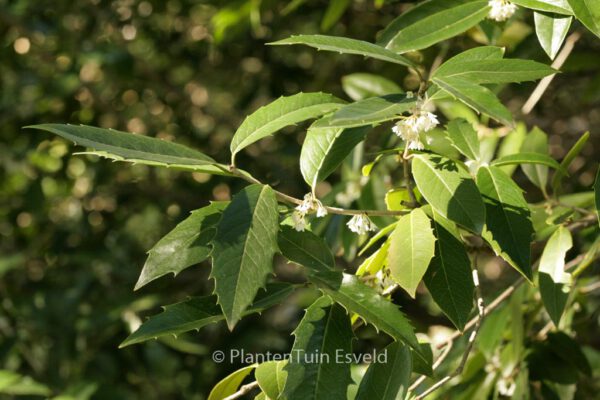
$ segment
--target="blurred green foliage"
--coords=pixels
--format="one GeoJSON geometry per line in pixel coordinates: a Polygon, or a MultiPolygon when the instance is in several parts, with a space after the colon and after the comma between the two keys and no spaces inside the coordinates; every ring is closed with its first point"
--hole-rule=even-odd
{"type": "MultiPolygon", "coordinates": [[[[192,210],[206,204],[210,199],[225,200],[242,184],[218,177],[110,163],[93,157],[72,155],[66,141],[20,128],[29,124],[47,122],[81,123],[136,132],[191,145],[220,160],[226,160],[229,139],[245,115],[282,94],[322,90],[342,96],[341,78],[351,72],[376,72],[412,89],[417,79],[380,62],[313,52],[302,48],[271,48],[263,44],[296,33],[316,33],[325,28],[333,34],[369,40],[407,5],[402,2],[349,1],[342,11],[327,9],[327,1],[208,1],[0,0],[0,370],[14,371],[39,383],[23,381],[24,392],[65,399],[118,398],[203,398],[217,380],[236,366],[217,366],[206,356],[211,350],[233,348],[287,350],[291,342],[289,334],[312,293],[300,293],[294,300],[261,318],[249,317],[229,336],[222,325],[209,327],[197,334],[117,350],[118,345],[145,315],[155,314],[158,306],[211,291],[207,268],[192,268],[173,279],[163,279],[136,293],[132,290],[149,247],[192,210]]],[[[582,131],[600,132],[600,44],[592,37],[584,37],[528,122],[551,133],[551,153],[560,160],[582,131]]],[[[251,146],[240,158],[238,163],[290,194],[304,194],[296,159],[302,138],[301,128],[251,146]]],[[[576,169],[568,191],[588,188],[594,180],[594,164],[600,157],[600,135],[593,133],[588,145],[574,163],[576,169]]],[[[545,59],[526,20],[517,24],[501,38],[513,57],[524,55],[545,59]]],[[[509,107],[517,110],[531,90],[531,83],[503,93],[509,107]]],[[[485,40],[482,33],[475,32],[455,40],[454,46],[466,47],[474,40],[485,40]]],[[[442,320],[412,306],[406,312],[422,315],[422,324],[438,323],[442,320]]],[[[413,55],[433,60],[441,49],[413,55]]],[[[584,334],[592,342],[599,338],[584,334]]]]}

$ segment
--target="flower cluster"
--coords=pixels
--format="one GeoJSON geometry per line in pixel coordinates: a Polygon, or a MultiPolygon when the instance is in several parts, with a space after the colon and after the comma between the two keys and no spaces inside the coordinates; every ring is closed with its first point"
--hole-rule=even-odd
{"type": "Polygon", "coordinates": [[[439,123],[436,115],[430,112],[423,110],[418,110],[408,117],[396,123],[396,124],[392,129],[394,133],[400,137],[407,143],[408,149],[422,150],[424,146],[420,139],[419,133],[423,132],[427,132],[435,128],[439,123]]]}
{"type": "Polygon", "coordinates": [[[353,216],[347,224],[348,228],[352,231],[360,235],[367,233],[368,231],[372,231],[376,230],[375,224],[371,221],[367,215],[363,213],[364,214],[358,214],[353,216]]]}
{"type": "Polygon", "coordinates": [[[488,15],[488,18],[499,22],[504,21],[508,19],[516,12],[517,6],[509,1],[507,0],[491,0],[487,3],[491,8],[488,15]]]}
{"type": "Polygon", "coordinates": [[[294,229],[301,232],[305,230],[307,226],[306,215],[312,212],[316,212],[316,216],[320,218],[327,215],[327,210],[319,200],[314,197],[312,193],[309,193],[304,196],[304,199],[300,205],[298,205],[292,215],[292,220],[294,229]]]}

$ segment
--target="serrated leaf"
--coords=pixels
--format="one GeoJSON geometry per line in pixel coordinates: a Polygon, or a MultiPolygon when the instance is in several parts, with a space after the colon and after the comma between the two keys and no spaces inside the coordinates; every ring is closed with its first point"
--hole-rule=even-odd
{"type": "Polygon", "coordinates": [[[379,75],[367,73],[354,73],[342,77],[342,86],[345,92],[352,100],[356,101],[364,99],[369,97],[380,96],[396,93],[402,93],[403,91],[396,83],[379,75]]]}
{"type": "Polygon", "coordinates": [[[321,119],[317,121],[313,124],[313,128],[346,128],[373,125],[383,122],[396,119],[402,114],[414,108],[416,102],[416,98],[407,98],[405,94],[391,94],[383,96],[372,97],[349,104],[341,108],[332,115],[321,119]]]}
{"type": "Polygon", "coordinates": [[[580,153],[583,149],[588,140],[590,135],[589,131],[582,135],[568,152],[561,162],[560,167],[555,173],[552,180],[552,186],[554,194],[557,195],[560,190],[561,186],[561,182],[562,178],[568,175],[568,170],[570,166],[573,161],[580,153]]]}
{"type": "Polygon", "coordinates": [[[300,159],[300,166],[301,172],[306,182],[313,188],[320,182],[327,178],[330,174],[334,172],[355,147],[359,143],[366,137],[367,129],[363,127],[346,129],[340,128],[315,128],[311,127],[308,131],[301,150],[300,159]]]}
{"type": "Polygon", "coordinates": [[[335,262],[334,257],[327,243],[321,238],[309,231],[299,232],[288,226],[282,226],[278,236],[278,244],[282,255],[291,261],[317,272],[326,272],[335,269],[335,262]]]}
{"type": "MultiPolygon", "coordinates": [[[[546,134],[538,128],[536,126],[526,137],[521,148],[521,152],[526,153],[537,153],[543,156],[547,156],[549,152],[548,145],[548,138],[546,134]]],[[[522,170],[532,183],[546,193],[546,188],[548,177],[548,167],[544,165],[522,165],[522,170]]]]}
{"type": "Polygon", "coordinates": [[[559,163],[555,160],[549,156],[544,154],[538,153],[529,153],[522,152],[506,156],[500,157],[491,162],[491,165],[498,167],[509,165],[522,164],[529,165],[527,164],[537,165],[541,165],[553,168],[558,170],[562,169],[559,163]]]}
{"type": "Polygon", "coordinates": [[[261,389],[268,399],[278,399],[280,394],[282,393],[287,379],[287,371],[284,370],[284,367],[288,361],[268,361],[257,366],[255,373],[255,377],[261,389]]]}
{"type": "Polygon", "coordinates": [[[485,220],[485,210],[484,205],[476,185],[468,173],[451,160],[444,157],[432,154],[418,154],[413,157],[413,175],[418,188],[422,195],[434,209],[444,217],[453,221],[476,233],[481,233],[485,220]]]}
{"type": "Polygon", "coordinates": [[[530,9],[546,12],[556,13],[561,14],[572,15],[573,11],[570,6],[568,0],[512,0],[513,3],[530,9]]]}
{"type": "Polygon", "coordinates": [[[352,346],[353,334],[349,317],[343,308],[336,304],[332,305],[331,298],[324,296],[315,301],[307,310],[303,318],[294,332],[295,340],[288,363],[284,367],[287,377],[281,398],[288,400],[345,400],[348,386],[352,383],[350,371],[350,363],[337,361],[352,354],[352,346]]]}
{"type": "Polygon", "coordinates": [[[386,357],[384,362],[380,362],[378,358],[374,362],[370,364],[360,384],[356,398],[356,400],[370,400],[374,399],[383,400],[401,400],[405,399],[410,383],[410,379],[412,370],[412,360],[410,349],[401,343],[397,342],[393,342],[380,352],[385,352],[386,357]]]}
{"type": "Polygon", "coordinates": [[[534,12],[534,20],[536,33],[539,43],[548,56],[553,60],[556,56],[561,48],[571,25],[572,17],[568,16],[538,12],[534,12]]]}
{"type": "Polygon", "coordinates": [[[25,127],[28,128],[42,130],[53,133],[73,142],[77,145],[84,146],[96,150],[93,154],[121,161],[136,162],[156,166],[162,166],[211,173],[227,174],[226,169],[222,170],[216,168],[218,164],[215,160],[200,152],[182,145],[146,136],[109,129],[100,128],[83,125],[57,124],[39,124],[25,127]]]}
{"type": "Polygon", "coordinates": [[[495,94],[486,87],[472,83],[466,80],[458,78],[437,77],[432,80],[436,84],[442,89],[451,95],[476,111],[487,115],[498,121],[507,125],[511,125],[513,121],[512,115],[508,109],[501,103],[495,94]]]}
{"type": "Polygon", "coordinates": [[[478,169],[477,178],[477,185],[482,196],[486,209],[486,229],[483,234],[484,239],[490,243],[494,251],[528,279],[532,279],[530,247],[534,232],[527,203],[520,189],[512,179],[496,166],[484,166],[478,169]]]}
{"type": "Polygon", "coordinates": [[[472,279],[471,264],[463,243],[434,219],[434,231],[437,239],[435,247],[435,254],[424,277],[425,284],[435,302],[444,313],[459,330],[463,329],[469,318],[473,306],[474,290],[474,284],[472,279]]]}
{"type": "Polygon", "coordinates": [[[445,63],[436,70],[432,78],[436,78],[445,80],[450,79],[460,79],[475,84],[509,83],[514,82],[533,81],[558,72],[546,64],[529,60],[517,59],[483,59],[485,60],[449,61],[445,63]]]}
{"type": "Polygon", "coordinates": [[[333,0],[328,2],[329,4],[321,22],[321,31],[328,31],[339,20],[351,3],[351,0],[333,0]]]}
{"type": "Polygon", "coordinates": [[[230,149],[232,154],[232,164],[234,163],[235,157],[238,152],[251,144],[274,133],[283,128],[303,121],[316,118],[338,109],[344,102],[332,95],[324,93],[300,93],[286,97],[281,97],[267,105],[260,108],[246,118],[237,130],[233,137],[230,145],[230,149]]]}
{"type": "Polygon", "coordinates": [[[215,228],[228,202],[214,202],[208,206],[192,211],[191,215],[179,224],[155,244],[148,252],[148,257],[134,289],[137,290],[152,281],[170,273],[176,275],[187,267],[200,263],[209,257],[211,250],[210,242],[213,238],[216,232],[215,228]]]}
{"type": "Polygon", "coordinates": [[[426,363],[428,359],[415,336],[414,329],[399,308],[370,287],[361,282],[356,276],[334,271],[334,272],[314,274],[309,275],[309,279],[315,283],[322,291],[344,307],[347,311],[357,314],[368,323],[373,325],[377,329],[386,333],[396,340],[404,342],[414,350],[416,355],[426,363]]]}
{"type": "Polygon", "coordinates": [[[244,367],[232,373],[217,383],[208,396],[208,400],[221,400],[237,392],[238,388],[244,380],[255,368],[256,364],[244,367]]]}
{"type": "Polygon", "coordinates": [[[423,210],[417,208],[412,210],[410,214],[401,217],[394,231],[390,236],[390,245],[388,253],[388,268],[390,269],[392,277],[411,297],[415,297],[416,290],[425,273],[434,254],[435,250],[435,237],[431,229],[431,222],[423,210]]]}
{"type": "Polygon", "coordinates": [[[597,0],[568,0],[568,2],[572,8],[574,12],[575,17],[579,20],[593,33],[600,38],[600,8],[598,5],[597,0]]]}
{"type": "Polygon", "coordinates": [[[448,124],[447,131],[453,146],[469,159],[476,161],[480,159],[480,147],[477,133],[470,123],[463,119],[454,119],[448,124]]]}
{"type": "Polygon", "coordinates": [[[466,31],[484,19],[489,12],[488,1],[430,0],[415,7],[392,22],[384,31],[379,40],[387,48],[399,53],[423,49],[466,31]]]}
{"type": "Polygon", "coordinates": [[[377,250],[360,265],[355,274],[358,276],[361,276],[367,274],[374,275],[382,269],[387,263],[387,258],[389,249],[390,241],[386,240],[381,246],[378,250],[377,250]]]}
{"type": "Polygon", "coordinates": [[[464,51],[452,57],[445,62],[437,69],[443,69],[443,65],[452,65],[458,63],[470,61],[491,60],[502,60],[505,51],[503,47],[493,46],[479,46],[464,51]]]}
{"type": "Polygon", "coordinates": [[[270,43],[270,45],[292,45],[301,44],[316,48],[319,50],[333,51],[341,54],[347,54],[360,55],[406,66],[414,66],[413,62],[407,58],[376,44],[360,40],[343,37],[320,35],[296,35],[289,38],[270,43]]]}
{"type": "MultiPolygon", "coordinates": [[[[153,316],[142,324],[138,329],[127,337],[119,346],[121,348],[167,335],[178,335],[193,330],[198,330],[207,325],[224,320],[225,317],[217,303],[217,298],[214,294],[209,296],[193,297],[185,301],[166,306],[163,312],[153,316]]],[[[266,286],[266,291],[259,291],[254,303],[244,312],[244,316],[261,312],[279,303],[289,295],[294,289],[293,285],[285,283],[271,283],[266,286]]]]}
{"type": "Polygon", "coordinates": [[[277,238],[279,227],[278,205],[274,191],[268,186],[255,184],[248,186],[234,196],[232,200],[223,213],[222,217],[217,226],[217,232],[212,242],[213,248],[212,255],[213,263],[211,276],[215,281],[215,293],[226,317],[229,328],[233,328],[242,315],[247,306],[251,304],[259,288],[264,287],[267,275],[272,273],[273,256],[278,251],[277,238]]]}
{"type": "Polygon", "coordinates": [[[567,251],[573,246],[571,234],[567,228],[560,226],[552,235],[548,241],[541,256],[539,270],[539,280],[540,292],[544,306],[556,326],[558,326],[567,300],[571,282],[571,277],[569,273],[565,272],[565,259],[567,251]]]}

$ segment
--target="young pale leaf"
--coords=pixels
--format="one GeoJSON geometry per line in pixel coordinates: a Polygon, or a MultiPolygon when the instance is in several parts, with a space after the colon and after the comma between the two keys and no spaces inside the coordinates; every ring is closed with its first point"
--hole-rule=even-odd
{"type": "Polygon", "coordinates": [[[458,78],[476,84],[507,83],[516,82],[531,81],[539,79],[558,72],[548,65],[529,60],[515,59],[489,59],[485,60],[463,61],[447,62],[434,72],[433,78],[437,77],[441,79],[458,78]]]}
{"type": "Polygon", "coordinates": [[[588,140],[590,135],[589,131],[583,134],[577,141],[569,151],[560,164],[560,167],[555,173],[552,180],[552,185],[553,191],[555,195],[560,191],[561,183],[562,178],[566,176],[570,166],[573,161],[579,154],[583,149],[588,140]]]}
{"type": "Polygon", "coordinates": [[[511,112],[502,104],[494,93],[485,87],[460,78],[452,77],[437,77],[432,80],[436,84],[442,89],[465,104],[472,108],[476,111],[487,115],[498,121],[507,125],[512,125],[513,121],[511,112]]]}
{"type": "Polygon", "coordinates": [[[356,101],[364,99],[369,97],[380,96],[396,93],[403,93],[402,89],[394,82],[379,75],[367,73],[354,73],[342,77],[342,86],[345,92],[352,100],[356,101]]]}
{"type": "Polygon", "coordinates": [[[562,170],[560,164],[555,160],[547,155],[533,152],[529,153],[522,152],[520,153],[513,154],[506,156],[500,157],[491,162],[491,165],[498,167],[509,165],[522,164],[526,164],[541,165],[553,168],[558,170],[562,170]]]}
{"type": "Polygon", "coordinates": [[[43,124],[25,127],[42,130],[56,134],[79,145],[96,150],[92,154],[117,160],[157,166],[161,166],[217,174],[228,175],[226,166],[220,166],[224,169],[219,169],[215,160],[200,152],[182,145],[146,136],[113,130],[82,125],[58,124],[43,124]]]}
{"type": "MultiPolygon", "coordinates": [[[[543,156],[547,156],[549,152],[548,145],[548,138],[546,134],[538,128],[536,126],[526,137],[521,148],[521,152],[526,153],[537,153],[543,156]]],[[[535,164],[537,165],[522,165],[522,170],[532,183],[541,189],[545,194],[548,177],[548,167],[544,165],[535,164]]]]}
{"type": "Polygon", "coordinates": [[[367,128],[363,127],[346,129],[340,128],[311,128],[308,131],[301,150],[300,159],[300,166],[301,172],[306,182],[313,188],[320,182],[327,178],[332,173],[333,173],[354,148],[358,144],[366,137],[367,132],[367,128]]]}
{"type": "Polygon", "coordinates": [[[538,12],[534,12],[534,18],[536,34],[539,42],[541,46],[548,56],[553,60],[562,46],[570,27],[572,21],[572,17],[568,16],[538,12]]]}
{"type": "MultiPolygon", "coordinates": [[[[503,138],[498,149],[497,156],[499,158],[518,153],[520,150],[525,139],[527,133],[527,129],[524,123],[517,123],[513,130],[507,135],[503,138]]],[[[516,165],[508,165],[500,167],[507,175],[512,176],[517,167],[516,165]]]]}
{"type": "MultiPolygon", "coordinates": [[[[178,335],[193,330],[198,330],[207,325],[221,321],[225,318],[219,306],[215,295],[199,297],[193,297],[185,301],[166,306],[163,312],[151,317],[146,321],[134,332],[127,337],[119,346],[121,348],[167,335],[178,335]]],[[[266,286],[266,291],[259,291],[255,302],[244,312],[244,316],[261,312],[279,303],[293,291],[294,287],[286,283],[271,283],[266,286]]]]}
{"type": "Polygon", "coordinates": [[[211,251],[210,243],[216,232],[215,228],[228,202],[214,202],[208,206],[192,211],[191,215],[179,224],[159,241],[148,252],[148,257],[134,289],[137,290],[154,280],[170,273],[176,275],[184,269],[192,265],[197,264],[207,259],[211,251]]]}
{"type": "Polygon", "coordinates": [[[556,326],[558,326],[568,297],[571,281],[571,275],[564,270],[565,264],[565,257],[568,250],[573,246],[571,234],[567,228],[561,226],[552,234],[545,247],[540,261],[539,272],[539,280],[540,292],[544,306],[556,326]]]}
{"type": "Polygon", "coordinates": [[[414,298],[417,287],[426,271],[433,256],[435,251],[435,239],[431,227],[431,222],[423,210],[418,208],[413,210],[410,214],[403,216],[399,221],[390,237],[390,245],[388,253],[388,266],[395,281],[414,298]]]}
{"type": "Polygon", "coordinates": [[[570,5],[568,0],[510,0],[515,4],[531,9],[546,12],[555,13],[567,15],[572,15],[573,11],[570,5]]]}
{"type": "Polygon", "coordinates": [[[270,45],[289,45],[302,44],[322,50],[331,51],[346,54],[360,55],[406,66],[414,66],[413,62],[407,58],[376,44],[364,41],[343,37],[320,35],[296,35],[289,38],[270,43],[270,45]]]}
{"type": "Polygon", "coordinates": [[[340,109],[331,116],[320,119],[313,124],[312,128],[325,128],[329,127],[342,128],[346,128],[372,125],[391,120],[397,119],[399,115],[412,109],[416,103],[416,98],[409,98],[404,94],[391,94],[389,95],[368,98],[345,106],[340,109]]]}
{"type": "Polygon", "coordinates": [[[315,301],[307,310],[302,320],[294,331],[295,341],[291,352],[291,356],[284,368],[287,373],[287,377],[281,398],[288,400],[345,400],[348,386],[352,383],[350,371],[350,363],[345,362],[345,357],[351,356],[353,335],[350,319],[343,308],[336,304],[332,305],[330,297],[324,296],[315,301]]]}
{"type": "Polygon", "coordinates": [[[256,364],[244,367],[232,373],[220,381],[211,391],[209,395],[208,400],[221,400],[235,393],[245,378],[253,371],[256,366],[256,364]]]}
{"type": "Polygon", "coordinates": [[[528,279],[532,280],[532,275],[530,255],[530,246],[534,232],[527,203],[524,198],[521,190],[512,179],[496,166],[482,166],[477,172],[477,185],[485,203],[486,211],[486,229],[482,235],[491,245],[494,251],[528,279]]]}
{"type": "Polygon", "coordinates": [[[416,355],[427,365],[428,357],[420,346],[410,323],[396,305],[385,298],[372,288],[364,284],[355,276],[335,271],[334,272],[314,274],[309,275],[309,279],[315,283],[323,292],[331,297],[336,302],[342,305],[347,311],[355,313],[378,330],[383,331],[396,340],[404,342],[414,350],[416,355]]]}
{"type": "Polygon", "coordinates": [[[597,0],[568,0],[568,2],[572,8],[574,12],[575,17],[580,21],[592,32],[597,36],[600,37],[600,8],[598,4],[597,0]]]}
{"type": "Polygon", "coordinates": [[[463,119],[454,119],[448,124],[447,128],[448,134],[454,146],[464,155],[471,160],[479,160],[480,156],[480,145],[477,133],[473,127],[473,125],[463,119]]]}
{"type": "Polygon", "coordinates": [[[370,364],[360,384],[356,398],[356,400],[370,400],[374,399],[383,400],[400,400],[405,399],[410,384],[410,380],[412,369],[412,359],[410,349],[406,346],[399,342],[393,342],[381,351],[386,353],[385,362],[376,361],[370,364]]]}
{"type": "Polygon", "coordinates": [[[234,163],[235,157],[238,152],[249,145],[263,138],[268,136],[285,127],[291,125],[310,119],[316,118],[338,109],[344,102],[334,96],[324,93],[299,93],[294,95],[286,97],[281,97],[269,104],[260,108],[246,118],[236,132],[231,142],[230,147],[232,155],[232,164],[234,163]]]}
{"type": "Polygon", "coordinates": [[[221,219],[217,226],[217,232],[212,242],[213,248],[212,254],[213,262],[211,276],[215,281],[215,293],[226,317],[229,328],[233,328],[242,315],[247,306],[251,304],[259,288],[264,286],[267,274],[272,273],[272,261],[274,254],[278,251],[277,242],[277,236],[279,228],[276,194],[270,187],[263,185],[250,185],[234,196],[231,202],[224,211],[221,219]]]}
{"type": "Polygon", "coordinates": [[[255,373],[255,377],[261,389],[268,399],[278,399],[284,388],[287,377],[287,371],[284,370],[284,366],[286,365],[286,361],[268,361],[257,366],[255,373]]]}
{"type": "Polygon", "coordinates": [[[396,52],[401,53],[427,48],[436,43],[450,38],[468,30],[484,19],[490,9],[485,1],[430,0],[415,7],[395,20],[385,29],[378,41],[387,48],[396,52]]]}
{"type": "Polygon", "coordinates": [[[335,262],[334,257],[327,243],[320,237],[309,231],[299,232],[288,226],[282,226],[278,236],[278,242],[279,248],[283,256],[289,260],[317,272],[323,272],[332,271],[335,267],[335,262]]]}
{"type": "Polygon", "coordinates": [[[321,22],[321,31],[327,31],[332,28],[335,23],[339,20],[351,3],[351,0],[333,0],[328,2],[329,4],[321,22]]]}
{"type": "Polygon", "coordinates": [[[370,256],[357,268],[356,275],[361,276],[367,274],[374,275],[378,272],[387,264],[387,260],[390,243],[387,239],[381,246],[378,250],[377,250],[370,256]]]}
{"type": "Polygon", "coordinates": [[[458,329],[462,330],[468,320],[473,307],[474,291],[474,284],[472,279],[471,264],[463,243],[441,225],[434,221],[434,231],[437,238],[435,255],[424,277],[425,284],[435,302],[458,329]]]}
{"type": "Polygon", "coordinates": [[[468,173],[451,160],[444,157],[432,154],[418,154],[413,157],[413,175],[418,188],[422,195],[438,213],[447,218],[478,234],[482,231],[485,220],[485,208],[476,185],[468,173]]]}

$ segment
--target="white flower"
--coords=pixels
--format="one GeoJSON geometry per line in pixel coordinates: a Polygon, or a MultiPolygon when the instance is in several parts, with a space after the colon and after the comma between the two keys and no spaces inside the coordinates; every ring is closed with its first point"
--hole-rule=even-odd
{"type": "Polygon", "coordinates": [[[317,205],[316,216],[319,218],[324,217],[326,216],[328,212],[326,208],[323,206],[321,202],[317,200],[317,205]]]}
{"type": "Polygon", "coordinates": [[[496,386],[499,394],[503,396],[509,397],[513,396],[516,389],[516,385],[514,381],[508,381],[503,377],[498,380],[496,386]]]}
{"type": "Polygon", "coordinates": [[[422,132],[427,132],[435,128],[439,123],[436,115],[427,111],[419,110],[412,115],[396,123],[396,124],[392,129],[392,131],[406,142],[409,149],[420,150],[424,149],[424,144],[421,142],[419,134],[422,132]]]}
{"type": "Polygon", "coordinates": [[[507,0],[489,0],[488,4],[491,8],[488,14],[488,18],[499,22],[504,21],[508,19],[516,12],[517,6],[509,1],[507,0]]]}
{"type": "Polygon", "coordinates": [[[308,214],[308,213],[316,211],[317,217],[323,217],[327,215],[327,210],[320,201],[313,196],[312,193],[307,193],[304,198],[301,204],[296,207],[296,210],[300,213],[304,215],[308,214]]]}
{"type": "Polygon", "coordinates": [[[361,193],[362,186],[360,182],[356,181],[353,181],[348,183],[344,191],[337,194],[335,198],[337,203],[344,207],[349,207],[352,202],[356,200],[360,197],[361,193]]]}
{"type": "Polygon", "coordinates": [[[294,211],[292,214],[293,227],[296,231],[301,232],[305,231],[307,224],[305,217],[305,214],[300,212],[301,211],[294,211]]]}
{"type": "Polygon", "coordinates": [[[372,231],[376,230],[376,227],[368,217],[366,214],[358,214],[353,216],[347,225],[351,231],[356,233],[360,235],[367,233],[368,231],[372,231]]]}

